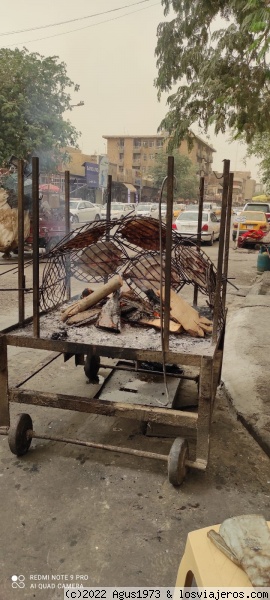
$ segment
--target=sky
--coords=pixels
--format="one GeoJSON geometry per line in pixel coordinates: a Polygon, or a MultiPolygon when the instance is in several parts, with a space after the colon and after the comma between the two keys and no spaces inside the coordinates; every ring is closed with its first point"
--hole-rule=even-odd
{"type": "MultiPolygon", "coordinates": [[[[67,73],[71,80],[80,86],[80,90],[72,96],[73,103],[85,102],[83,106],[77,106],[65,115],[80,132],[79,146],[84,153],[106,153],[106,142],[101,136],[106,135],[146,135],[155,134],[160,123],[167,111],[165,93],[158,103],[154,80],[157,75],[155,49],[157,40],[156,33],[158,24],[165,20],[161,0],[60,0],[46,3],[33,0],[13,0],[9,8],[1,12],[0,35],[0,47],[8,47],[12,49],[25,47],[31,52],[37,52],[44,56],[56,56],[67,65],[67,73]],[[46,26],[66,21],[70,23],[46,27],[46,26]],[[89,16],[109,12],[89,18],[89,16]]],[[[229,133],[225,136],[221,134],[217,136],[210,130],[207,137],[200,133],[216,149],[212,169],[221,172],[223,159],[231,159],[231,170],[249,170],[254,178],[259,179],[256,158],[248,159],[244,164],[245,146],[237,142],[229,143],[229,133]]]]}

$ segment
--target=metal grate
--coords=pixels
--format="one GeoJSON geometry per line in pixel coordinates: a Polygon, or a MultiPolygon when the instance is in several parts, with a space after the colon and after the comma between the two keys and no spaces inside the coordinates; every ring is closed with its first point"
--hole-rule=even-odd
{"type": "MultiPolygon", "coordinates": [[[[120,272],[128,285],[137,296],[146,300],[149,288],[155,291],[160,289],[160,259],[159,244],[160,236],[158,220],[146,217],[136,217],[132,216],[116,221],[94,222],[79,228],[69,234],[47,254],[47,264],[44,271],[40,292],[40,305],[42,310],[52,309],[65,299],[67,279],[67,273],[85,283],[100,283],[120,272]]],[[[172,231],[172,257],[171,286],[177,292],[186,285],[197,285],[200,292],[208,297],[208,305],[213,308],[215,299],[216,281],[216,268],[207,255],[194,243],[181,239],[181,234],[172,231]]],[[[162,284],[165,285],[164,275],[166,226],[162,222],[161,229],[162,253],[162,284]]],[[[222,289],[219,306],[219,324],[223,323],[224,317],[221,300],[222,294],[222,289]]]]}

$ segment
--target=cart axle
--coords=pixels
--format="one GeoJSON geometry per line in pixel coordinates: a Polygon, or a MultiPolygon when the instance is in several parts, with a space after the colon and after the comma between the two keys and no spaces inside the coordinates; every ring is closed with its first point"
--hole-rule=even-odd
{"type": "Polygon", "coordinates": [[[24,414],[20,414],[14,426],[10,427],[0,427],[0,435],[7,435],[11,451],[18,456],[25,454],[29,449],[32,439],[40,439],[65,443],[114,452],[167,462],[170,482],[176,485],[180,485],[184,478],[187,468],[192,468],[205,471],[207,464],[203,461],[190,461],[188,458],[188,445],[186,441],[181,438],[176,438],[168,455],[161,454],[130,448],[79,440],[74,438],[68,438],[60,436],[36,433],[33,429],[28,428],[31,421],[31,416],[24,414]]]}

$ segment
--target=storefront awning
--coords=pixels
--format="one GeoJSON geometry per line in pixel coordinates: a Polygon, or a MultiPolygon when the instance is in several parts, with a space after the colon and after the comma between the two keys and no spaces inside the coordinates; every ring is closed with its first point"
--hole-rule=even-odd
{"type": "Polygon", "coordinates": [[[131,192],[135,192],[136,194],[137,190],[134,186],[133,184],[127,183],[123,183],[123,185],[131,192]]]}

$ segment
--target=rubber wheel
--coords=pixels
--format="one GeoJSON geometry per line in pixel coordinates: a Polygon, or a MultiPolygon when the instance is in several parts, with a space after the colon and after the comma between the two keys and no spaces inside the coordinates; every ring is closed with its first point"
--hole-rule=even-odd
{"type": "Polygon", "coordinates": [[[9,430],[8,441],[11,452],[17,456],[21,456],[27,453],[32,442],[32,438],[27,436],[27,430],[33,430],[33,424],[30,415],[25,413],[20,413],[17,417],[12,425],[9,430]]]}
{"type": "Polygon", "coordinates": [[[98,213],[95,217],[95,221],[99,221],[100,219],[100,217],[98,213]]]}
{"type": "Polygon", "coordinates": [[[99,379],[98,378],[98,373],[100,365],[100,358],[98,355],[94,354],[92,355],[87,355],[84,367],[84,371],[90,382],[94,383],[98,383],[99,379]]]}
{"type": "Polygon", "coordinates": [[[171,448],[168,458],[168,476],[169,480],[172,485],[177,486],[181,485],[186,475],[187,471],[187,467],[185,466],[185,462],[188,458],[189,454],[188,449],[188,444],[186,440],[180,437],[176,438],[171,448]]]}
{"type": "Polygon", "coordinates": [[[71,214],[70,217],[70,222],[73,223],[78,223],[79,221],[79,219],[77,215],[75,215],[71,214]]]}

